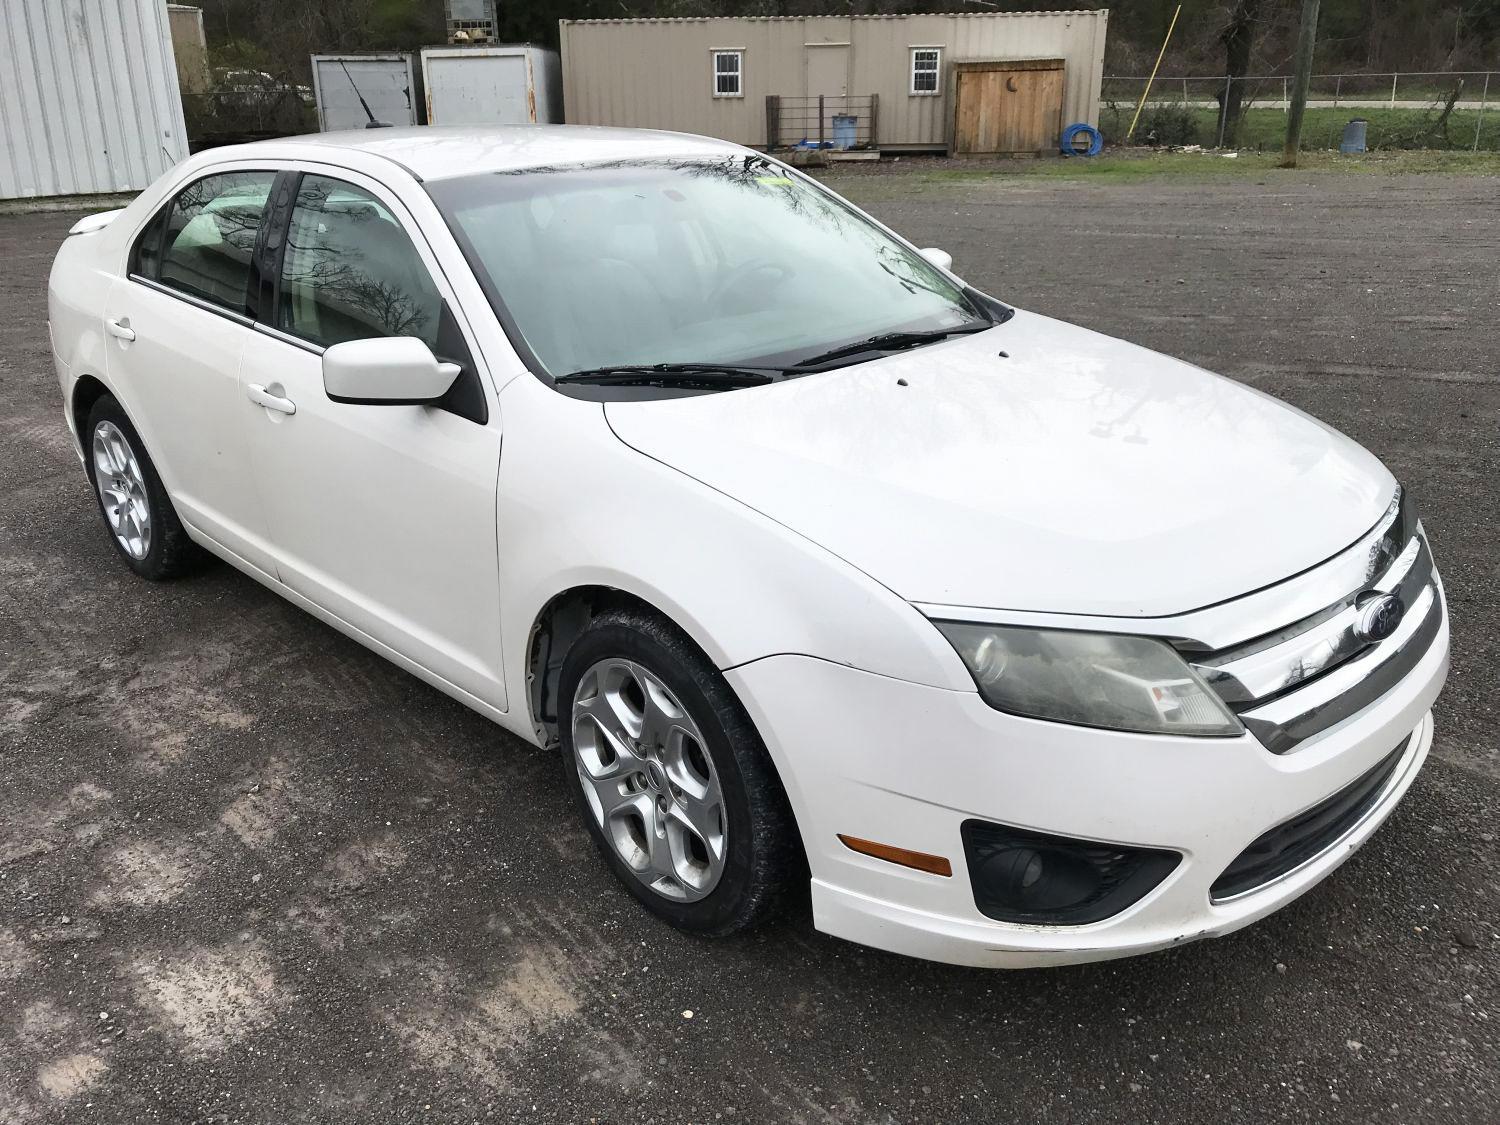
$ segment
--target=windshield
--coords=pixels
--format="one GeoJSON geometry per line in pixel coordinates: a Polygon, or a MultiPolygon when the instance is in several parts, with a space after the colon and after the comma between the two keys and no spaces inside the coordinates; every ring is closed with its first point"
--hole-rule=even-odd
{"type": "Polygon", "coordinates": [[[788,365],[876,335],[897,332],[934,332],[989,322],[955,282],[830,194],[754,154],[714,159],[637,161],[477,175],[427,185],[503,320],[551,376],[624,365],[690,364],[788,365]]]}

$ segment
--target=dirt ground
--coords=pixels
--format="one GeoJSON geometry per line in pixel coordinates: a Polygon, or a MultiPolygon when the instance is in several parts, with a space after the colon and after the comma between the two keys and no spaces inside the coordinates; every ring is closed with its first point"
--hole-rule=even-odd
{"type": "Polygon", "coordinates": [[[1454,625],[1453,665],[1431,762],[1396,815],[1351,862],[1293,906],[1240,934],[1126,962],[1034,973],[969,972],[872,952],[817,934],[804,916],[729,942],[708,945],[656,925],[613,885],[574,819],[558,765],[225,567],[166,587],[137,582],[113,554],[65,435],[45,330],[45,273],[70,215],[0,218],[0,299],[10,329],[0,341],[0,1122],[549,1121],[1490,1122],[1500,1101],[1500,739],[1495,730],[1500,684],[1500,179],[1275,174],[1263,182],[1076,184],[1026,177],[944,183],[883,173],[838,172],[832,180],[921,244],[949,247],[960,273],[998,296],[1187,358],[1290,400],[1369,445],[1415,492],[1448,587],[1454,625]]]}

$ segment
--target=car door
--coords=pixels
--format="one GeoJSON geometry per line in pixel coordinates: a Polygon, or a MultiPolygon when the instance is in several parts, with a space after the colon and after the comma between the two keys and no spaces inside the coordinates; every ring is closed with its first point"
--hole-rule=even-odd
{"type": "Polygon", "coordinates": [[[432,675],[495,709],[505,709],[500,637],[496,505],[501,434],[488,379],[431,249],[398,199],[379,184],[351,173],[303,171],[296,178],[264,244],[274,290],[242,358],[242,409],[253,464],[282,580],[288,588],[432,675]],[[324,389],[321,356],[326,348],[345,341],[401,335],[420,337],[441,358],[462,368],[453,389],[440,405],[365,405],[331,401],[324,389]]]}
{"type": "Polygon", "coordinates": [[[106,360],[108,377],[150,452],[180,518],[256,568],[274,576],[258,491],[252,478],[245,441],[238,373],[244,347],[253,337],[261,286],[255,266],[255,249],[276,171],[244,169],[209,174],[186,185],[148,223],[133,246],[126,279],[115,284],[106,302],[105,327],[111,337],[106,360]]]}

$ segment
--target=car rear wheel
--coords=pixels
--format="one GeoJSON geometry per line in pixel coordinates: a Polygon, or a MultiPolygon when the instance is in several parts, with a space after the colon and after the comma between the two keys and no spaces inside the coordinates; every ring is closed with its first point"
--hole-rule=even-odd
{"type": "Polygon", "coordinates": [[[692,642],[668,622],[647,613],[616,611],[599,615],[573,645],[563,664],[559,696],[570,708],[560,719],[560,734],[568,771],[587,827],[615,875],[649,910],[680,928],[714,937],[748,928],[780,900],[792,882],[798,854],[796,832],[784,792],[755,729],[720,673],[692,642]]]}
{"type": "Polygon", "coordinates": [[[207,554],[189,539],[136,430],[115,398],[106,394],[95,402],[88,417],[84,443],[87,469],[106,528],[117,551],[138,575],[151,580],[168,580],[199,569],[207,554]]]}

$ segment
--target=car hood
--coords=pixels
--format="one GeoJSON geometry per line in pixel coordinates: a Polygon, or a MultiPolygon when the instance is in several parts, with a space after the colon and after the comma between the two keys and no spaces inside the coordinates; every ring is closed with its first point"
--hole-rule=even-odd
{"type": "Polygon", "coordinates": [[[738,391],[645,402],[610,402],[605,409],[611,427],[624,443],[718,490],[821,545],[911,602],[1108,616],[1167,616],[1230,599],[1285,579],[1336,554],[1373,526],[1390,501],[1396,483],[1375,456],[1293,407],[1189,364],[1062,322],[1019,311],[995,329],[846,368],[738,391]]]}

